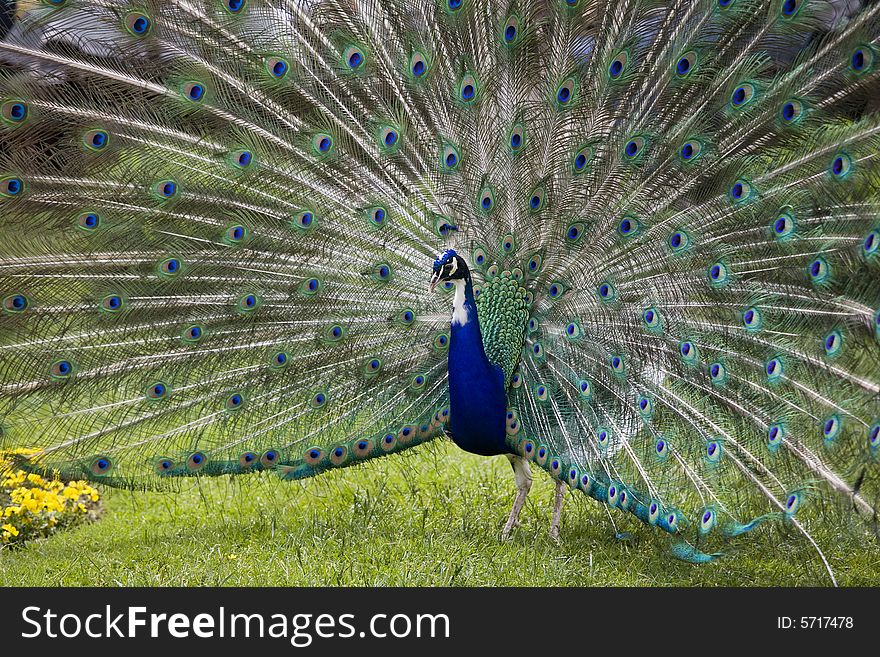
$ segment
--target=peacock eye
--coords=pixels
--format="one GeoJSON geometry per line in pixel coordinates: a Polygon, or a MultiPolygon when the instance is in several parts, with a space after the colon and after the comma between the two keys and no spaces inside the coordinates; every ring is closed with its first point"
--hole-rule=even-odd
{"type": "Polygon", "coordinates": [[[199,82],[192,81],[184,84],[181,88],[182,95],[187,99],[193,102],[201,102],[204,98],[206,91],[205,85],[199,82]]]}
{"type": "Polygon", "coordinates": [[[127,14],[124,18],[124,24],[127,31],[133,35],[138,37],[147,35],[150,32],[152,25],[150,18],[145,14],[138,12],[134,12],[127,14]]]}
{"type": "Polygon", "coordinates": [[[647,143],[645,138],[641,136],[634,136],[624,145],[623,152],[624,157],[629,160],[634,160],[640,157],[644,152],[647,143]]]}
{"type": "Polygon", "coordinates": [[[577,82],[573,76],[565,79],[558,87],[556,93],[556,99],[557,105],[561,108],[567,107],[571,103],[577,92],[577,82]]]}
{"type": "Polygon", "coordinates": [[[104,149],[108,146],[110,139],[109,134],[103,130],[89,130],[83,137],[83,143],[86,148],[93,151],[100,151],[104,149]]]}
{"type": "Polygon", "coordinates": [[[624,51],[617,54],[611,61],[608,68],[608,74],[611,79],[614,80],[621,78],[629,63],[629,54],[625,51],[624,51]]]}
{"type": "Polygon", "coordinates": [[[29,111],[29,106],[24,100],[10,100],[0,104],[0,118],[10,124],[18,124],[22,123],[27,119],[29,111]]]}
{"type": "Polygon", "coordinates": [[[450,144],[446,144],[441,148],[440,159],[443,170],[448,173],[458,170],[461,158],[460,153],[454,145],[450,144]]]}
{"type": "Polygon", "coordinates": [[[349,45],[343,52],[342,61],[347,68],[353,71],[357,71],[363,68],[366,60],[364,52],[362,49],[355,45],[349,45]]]}
{"type": "Polygon", "coordinates": [[[224,7],[229,13],[234,14],[238,14],[242,12],[246,5],[247,0],[223,0],[224,7]]]}
{"type": "Polygon", "coordinates": [[[429,67],[429,63],[427,58],[424,53],[416,51],[411,55],[409,62],[409,70],[413,78],[417,79],[421,79],[428,73],[429,67]]]}
{"type": "Polygon", "coordinates": [[[387,125],[380,128],[377,136],[379,145],[381,150],[387,153],[394,152],[398,150],[401,144],[401,132],[399,127],[387,125]]]}
{"type": "Polygon", "coordinates": [[[278,57],[270,57],[265,60],[265,67],[270,76],[275,79],[281,79],[286,76],[290,68],[288,63],[285,59],[278,57]]]}
{"type": "Polygon", "coordinates": [[[747,82],[741,84],[735,88],[730,97],[730,102],[732,107],[739,109],[744,107],[751,103],[756,94],[756,87],[752,84],[747,82]]]}
{"type": "Polygon", "coordinates": [[[502,29],[502,37],[505,44],[512,46],[519,42],[520,35],[521,21],[519,17],[515,15],[511,15],[506,21],[502,29]]]}
{"type": "Polygon", "coordinates": [[[475,76],[469,72],[463,76],[458,85],[458,95],[461,102],[468,104],[473,103],[479,96],[480,88],[475,76]]]}
{"type": "Polygon", "coordinates": [[[703,143],[696,139],[690,139],[681,145],[679,152],[681,160],[686,163],[691,163],[697,160],[701,155],[703,151],[703,143]]]}
{"type": "Polygon", "coordinates": [[[689,51],[681,56],[676,63],[676,75],[680,78],[685,78],[689,76],[696,67],[698,60],[697,53],[694,51],[689,51]]]}
{"type": "Polygon", "coordinates": [[[853,163],[851,157],[846,153],[838,153],[833,158],[830,165],[829,170],[833,178],[838,180],[842,180],[849,176],[853,167],[853,163]]]}
{"type": "Polygon", "coordinates": [[[333,139],[331,135],[327,133],[318,133],[312,136],[311,142],[313,151],[317,156],[324,156],[333,152],[333,139]]]}

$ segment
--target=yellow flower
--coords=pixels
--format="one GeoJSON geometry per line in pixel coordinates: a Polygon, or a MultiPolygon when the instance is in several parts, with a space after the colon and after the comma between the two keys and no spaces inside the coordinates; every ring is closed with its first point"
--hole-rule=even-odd
{"type": "Polygon", "coordinates": [[[20,532],[14,525],[10,524],[3,524],[0,528],[9,534],[13,537],[18,536],[20,532]]]}

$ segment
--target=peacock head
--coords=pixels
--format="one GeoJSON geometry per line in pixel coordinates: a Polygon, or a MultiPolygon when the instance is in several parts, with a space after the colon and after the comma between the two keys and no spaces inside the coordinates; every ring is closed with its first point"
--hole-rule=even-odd
{"type": "Polygon", "coordinates": [[[442,282],[458,280],[466,280],[469,276],[469,270],[467,264],[464,259],[453,250],[449,249],[440,254],[433,264],[433,274],[430,283],[429,292],[433,292],[437,285],[442,282]]]}

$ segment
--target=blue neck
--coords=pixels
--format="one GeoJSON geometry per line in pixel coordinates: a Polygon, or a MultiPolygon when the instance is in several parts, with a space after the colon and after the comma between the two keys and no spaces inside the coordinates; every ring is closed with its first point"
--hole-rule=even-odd
{"type": "MultiPolygon", "coordinates": [[[[450,400],[450,428],[453,441],[464,450],[483,455],[503,454],[509,451],[505,441],[505,419],[507,403],[502,369],[488,361],[483,345],[472,284],[469,276],[463,283],[463,304],[455,304],[451,330],[448,364],[450,400]]],[[[461,291],[456,289],[456,301],[461,302],[461,291]]]]}

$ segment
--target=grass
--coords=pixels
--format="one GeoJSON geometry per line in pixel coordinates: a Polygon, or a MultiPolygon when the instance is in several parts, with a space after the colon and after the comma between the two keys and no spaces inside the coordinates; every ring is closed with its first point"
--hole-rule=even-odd
{"type": "MultiPolygon", "coordinates": [[[[105,490],[106,514],[102,520],[17,549],[0,550],[0,586],[57,586],[90,585],[153,586],[235,585],[240,586],[428,585],[749,586],[829,585],[829,578],[811,545],[783,528],[766,526],[741,541],[723,560],[696,566],[673,559],[660,532],[640,525],[621,512],[614,512],[615,530],[632,534],[620,541],[604,507],[579,495],[567,495],[560,545],[548,539],[553,484],[539,472],[523,514],[523,524],[508,543],[500,543],[499,532],[513,499],[512,471],[504,458],[488,459],[465,454],[449,443],[437,441],[406,454],[331,473],[312,481],[286,483],[266,474],[189,484],[180,494],[105,490]]],[[[880,585],[880,549],[875,541],[827,522],[817,535],[841,585],[880,585]]]]}

